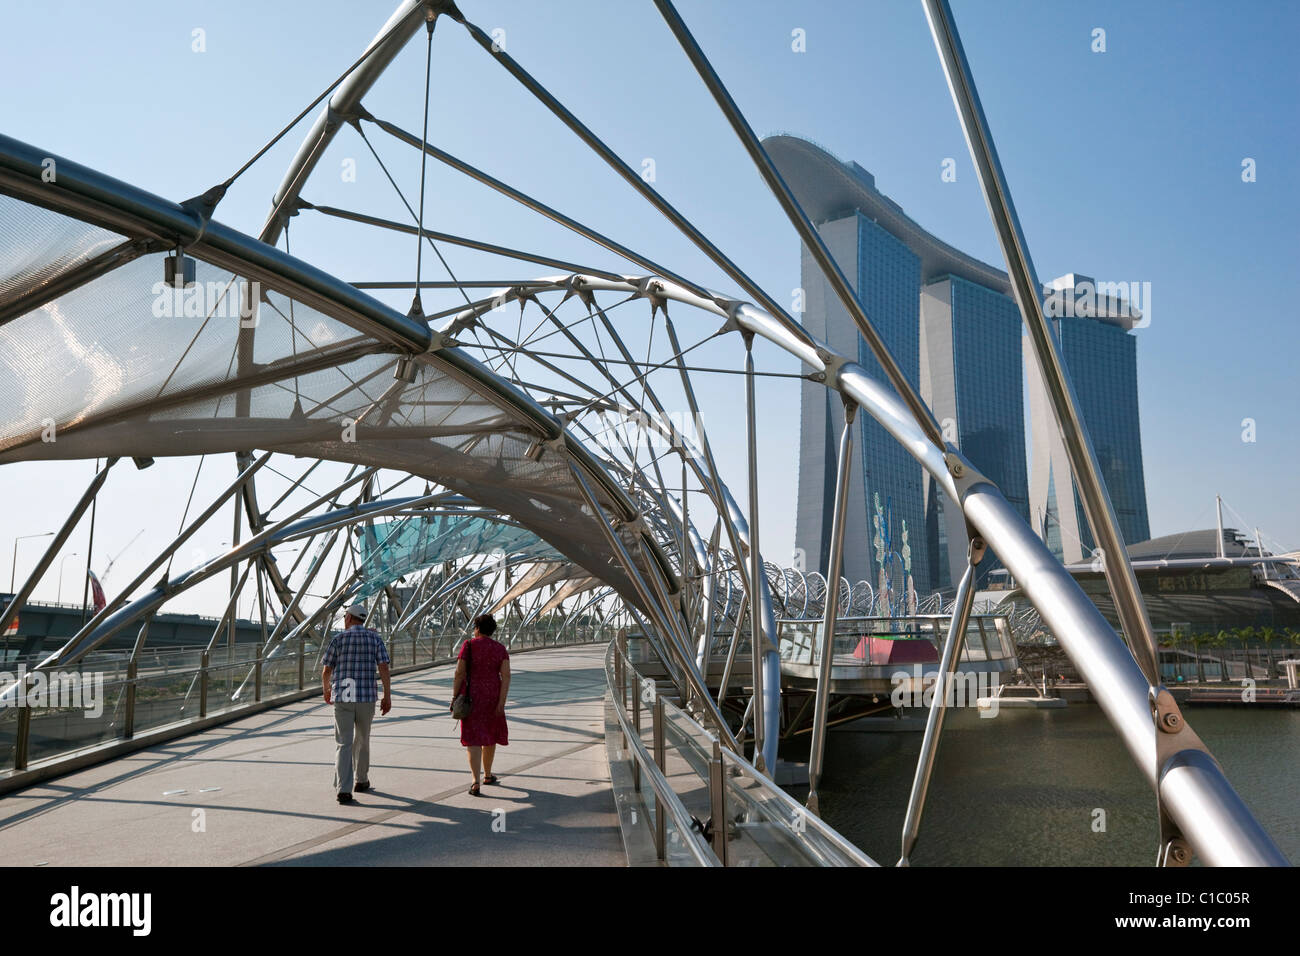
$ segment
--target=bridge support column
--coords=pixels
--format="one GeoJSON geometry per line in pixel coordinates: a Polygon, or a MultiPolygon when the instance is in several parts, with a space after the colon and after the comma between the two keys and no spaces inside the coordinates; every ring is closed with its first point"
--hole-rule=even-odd
{"type": "Polygon", "coordinates": [[[711,844],[714,852],[724,867],[729,865],[728,855],[729,843],[725,783],[725,768],[722,757],[720,743],[714,739],[709,779],[712,823],[711,836],[711,844]]]}
{"type": "Polygon", "coordinates": [[[200,667],[200,681],[199,714],[200,718],[205,718],[207,714],[209,675],[208,669],[209,665],[209,652],[205,650],[201,652],[200,667]]]}
{"type": "Polygon", "coordinates": [[[779,736],[780,695],[778,650],[770,644],[776,637],[774,620],[770,630],[764,628],[764,608],[759,596],[766,593],[759,537],[757,438],[754,365],[752,352],[753,332],[744,335],[746,350],[745,368],[748,444],[749,497],[749,557],[752,677],[754,698],[753,721],[755,746],[753,765],[761,772],[774,774],[779,736]]]}
{"type": "Polygon", "coordinates": [[[809,770],[810,791],[805,807],[820,817],[818,787],[823,767],[828,705],[833,658],[834,632],[837,616],[849,485],[852,469],[853,430],[858,405],[845,399],[845,420],[839,450],[830,547],[830,559],[822,631],[821,651],[816,692],[809,770]]]}
{"type": "Polygon", "coordinates": [[[265,656],[265,645],[259,643],[257,646],[257,653],[255,667],[254,690],[254,700],[260,702],[262,698],[262,687],[263,667],[265,656]]]}
{"type": "Polygon", "coordinates": [[[902,851],[898,866],[909,866],[908,858],[918,838],[920,821],[937,750],[947,703],[948,692],[964,643],[975,591],[975,568],[985,553],[985,543],[980,537],[971,537],[968,547],[968,563],[959,584],[949,628],[945,641],[909,800],[902,835],[902,851]]]}
{"type": "Polygon", "coordinates": [[[136,660],[132,659],[128,662],[127,671],[127,684],[125,692],[124,724],[123,735],[125,739],[131,739],[134,735],[135,708],[137,693],[137,682],[138,666],[136,660]]]}
{"type": "Polygon", "coordinates": [[[17,772],[27,769],[30,738],[30,732],[31,710],[25,701],[26,689],[26,683],[24,680],[20,691],[22,698],[18,709],[14,753],[14,768],[17,772]]]}
{"type": "MultiPolygon", "coordinates": [[[[641,688],[634,679],[632,702],[633,727],[639,742],[642,727],[641,716],[641,688]]],[[[635,759],[631,761],[634,791],[640,794],[641,790],[641,780],[640,763],[635,759]]],[[[625,632],[623,632],[623,649],[626,650],[626,643],[625,632]]],[[[625,750],[627,749],[625,740],[625,750]]]]}
{"type": "MultiPolygon", "coordinates": [[[[664,730],[664,712],[662,699],[656,692],[652,711],[653,757],[660,771],[666,776],[666,752],[664,730]]],[[[666,858],[667,843],[666,834],[667,812],[656,793],[655,804],[655,842],[658,859],[663,862],[666,858]]]]}

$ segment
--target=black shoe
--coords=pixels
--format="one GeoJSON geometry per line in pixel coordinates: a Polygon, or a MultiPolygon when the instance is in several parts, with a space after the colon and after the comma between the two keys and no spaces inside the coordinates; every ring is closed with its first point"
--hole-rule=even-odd
{"type": "Polygon", "coordinates": [[[349,804],[353,802],[353,797],[351,793],[338,793],[337,798],[339,804],[349,804]]]}
{"type": "Polygon", "coordinates": [[[370,782],[362,782],[357,784],[353,787],[355,792],[368,792],[372,790],[372,786],[370,782]]]}

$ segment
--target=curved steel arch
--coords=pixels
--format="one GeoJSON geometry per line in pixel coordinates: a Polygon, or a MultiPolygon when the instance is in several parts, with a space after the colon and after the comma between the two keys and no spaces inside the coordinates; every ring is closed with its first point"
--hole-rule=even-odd
{"type": "MultiPolygon", "coordinates": [[[[997,487],[983,476],[955,446],[932,444],[903,401],[855,362],[814,338],[811,344],[788,331],[784,324],[754,305],[720,296],[706,299],[663,278],[645,277],[618,282],[593,276],[571,276],[565,287],[630,292],[644,290],[730,321],[738,330],[760,336],[800,359],[836,391],[867,412],[914,457],[963,512],[972,528],[994,548],[1048,623],[1090,687],[1099,688],[1098,700],[1152,786],[1159,790],[1182,829],[1210,863],[1286,863],[1284,858],[1212,761],[1193,757],[1159,768],[1155,760],[1156,732],[1148,707],[1147,682],[1137,662],[1071,576],[1016,513],[997,487]]],[[[487,310],[472,307],[455,318],[461,323],[487,310]]],[[[819,573],[807,577],[824,585],[819,573]]]]}
{"type": "MultiPolygon", "coordinates": [[[[168,247],[184,246],[189,254],[265,283],[321,310],[417,362],[433,364],[468,383],[533,432],[538,442],[565,461],[589,493],[598,494],[596,508],[611,508],[613,521],[631,522],[638,511],[621,487],[562,423],[515,386],[497,376],[455,346],[443,345],[428,327],[399,314],[348,285],[280,251],[250,239],[196,212],[99,174],[69,160],[54,156],[60,174],[54,184],[41,181],[47,153],[0,135],[0,190],[37,205],[123,232],[162,241],[168,247]]],[[[56,446],[41,446],[39,432],[8,443],[3,460],[22,460],[24,448],[33,446],[68,458],[77,455],[77,438],[95,427],[127,421],[134,410],[129,407],[66,425],[56,446]]],[[[675,572],[653,537],[643,531],[634,533],[649,561],[640,569],[625,566],[633,581],[644,572],[657,588],[676,592],[675,572]]],[[[142,456],[168,454],[167,446],[140,433],[120,432],[112,435],[120,454],[142,456]]],[[[90,622],[43,666],[78,657],[96,640],[91,637],[108,616],[106,612],[90,622]]],[[[619,587],[627,600],[640,604],[652,618],[671,613],[649,589],[629,587],[625,577],[619,587]]],[[[712,704],[690,664],[670,647],[665,652],[674,658],[706,708],[712,704]]],[[[138,412],[151,412],[195,397],[190,391],[179,398],[138,403],[138,412]]],[[[248,384],[239,378],[207,387],[207,395],[236,393],[248,384]]],[[[712,715],[722,734],[730,735],[716,708],[712,715]]],[[[277,371],[277,377],[289,377],[300,366],[277,371]]],[[[589,517],[600,525],[608,520],[593,510],[589,517]]]]}
{"type": "MultiPolygon", "coordinates": [[[[333,277],[210,220],[214,200],[175,205],[60,159],[57,186],[43,182],[45,154],[0,136],[0,192],[123,233],[129,241],[78,276],[88,283],[141,255],[177,247],[210,264],[266,285],[355,329],[361,336],[335,349],[270,369],[256,366],[251,329],[240,333],[239,372],[233,380],[205,384],[204,396],[239,395],[245,412],[251,388],[318,367],[335,367],[363,356],[382,359],[400,372],[413,365],[432,366],[481,393],[533,442],[527,458],[559,460],[568,468],[582,503],[577,510],[604,536],[602,554],[615,564],[602,567],[632,612],[646,617],[646,634],[728,739],[731,732],[709,695],[690,644],[690,561],[711,564],[708,625],[711,632],[718,576],[727,583],[724,617],[737,590],[721,550],[703,545],[686,512],[688,503],[649,483],[645,469],[633,467],[624,486],[617,471],[577,434],[573,422],[550,412],[524,389],[470,356],[471,346],[450,339],[489,312],[494,297],[459,310],[441,331],[397,312],[333,277]],[[676,566],[671,559],[674,523],[681,533],[676,566]]],[[[895,375],[897,392],[872,379],[860,365],[816,340],[777,307],[762,308],[670,278],[577,274],[508,288],[501,297],[534,297],[544,286],[582,298],[603,290],[644,297],[663,312],[676,349],[666,305],[670,300],[717,319],[749,343],[757,335],[794,356],[823,383],[872,416],[916,459],[964,514],[973,532],[993,546],[1071,656],[1164,805],[1207,862],[1286,862],[1206,755],[1183,749],[1157,764],[1158,743],[1144,672],[1083,592],[990,482],[953,446],[942,444],[928,410],[895,375]]],[[[336,90],[285,176],[261,237],[274,241],[319,156],[342,122],[361,118],[364,93],[419,26],[445,12],[465,23],[453,4],[430,0],[404,0],[357,71],[336,90]]],[[[253,482],[236,485],[255,536],[226,555],[163,583],[121,611],[105,609],[57,654],[60,661],[75,661],[108,635],[146,616],[175,594],[253,557],[265,562],[277,524],[264,527],[253,482]]],[[[789,596],[786,573],[770,578],[760,555],[751,552],[753,581],[742,568],[752,530],[722,482],[708,445],[683,459],[714,504],[731,544],[730,560],[762,626],[755,643],[774,632],[772,583],[789,596]]],[[[68,440],[46,457],[89,456],[97,439],[119,444],[123,453],[157,454],[159,434],[108,429],[194,399],[193,391],[105,412],[70,423],[68,440]]],[[[745,125],[668,3],[658,2],[763,171],[771,173],[745,125]]],[[[337,535],[342,528],[423,499],[405,499],[399,504],[359,501],[344,521],[338,511],[301,519],[300,533],[337,535]]],[[[499,61],[627,179],[626,170],[613,154],[508,56],[499,61]]],[[[760,301],[769,301],[684,218],[632,176],[631,183],[760,301]]],[[[836,596],[846,589],[849,607],[856,598],[847,580],[828,583],[815,572],[801,576],[804,609],[827,602],[828,636],[834,625],[836,596]]],[[[37,434],[30,433],[8,442],[0,461],[34,459],[37,434]]],[[[306,438],[287,446],[345,462],[360,457],[306,438]]],[[[775,720],[768,719],[759,750],[775,755],[775,720]]],[[[780,689],[769,679],[760,704],[769,713],[780,689]]],[[[809,235],[810,225],[795,204],[787,209],[797,228],[809,235]]],[[[853,313],[872,346],[879,346],[860,307],[853,313]]],[[[947,17],[946,4],[930,3],[932,16],[947,17]]],[[[695,403],[684,365],[679,361],[684,388],[695,403]]],[[[295,612],[307,584],[302,584],[288,608],[295,612]]],[[[31,308],[31,297],[1,306],[31,308]]],[[[231,451],[230,437],[209,447],[231,451]]],[[[271,574],[273,584],[289,592],[285,580],[271,574]]],[[[473,38],[483,43],[481,31],[466,22],[473,38]]],[[[891,369],[882,345],[876,355],[891,369]]],[[[762,663],[777,663],[773,648],[762,663]]],[[[346,580],[331,595],[346,593],[346,580]]]]}

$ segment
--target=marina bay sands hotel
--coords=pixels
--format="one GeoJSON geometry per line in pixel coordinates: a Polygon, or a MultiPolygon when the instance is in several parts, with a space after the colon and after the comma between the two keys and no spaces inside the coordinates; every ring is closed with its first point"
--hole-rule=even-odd
{"type": "MultiPolygon", "coordinates": [[[[1006,274],[944,243],[909,218],[898,205],[876,189],[873,176],[855,162],[843,162],[808,140],[777,134],[763,143],[822,237],[903,370],[919,388],[946,435],[1018,507],[1057,555],[1070,564],[1089,560],[1094,544],[1006,274]],[[1027,443],[1024,404],[1027,391],[1030,413],[1027,443]]],[[[1134,297],[1100,294],[1090,278],[1072,274],[1050,282],[1047,304],[1126,544],[1150,538],[1140,439],[1134,326],[1143,322],[1134,297]]],[[[844,577],[878,582],[877,535],[889,539],[889,550],[899,555],[905,526],[914,588],[920,596],[955,587],[965,563],[965,533],[959,514],[910,456],[871,417],[860,414],[844,552],[844,577]]],[[[796,542],[809,570],[827,571],[838,444],[845,414],[836,394],[813,382],[802,385],[796,542]]],[[[801,266],[805,328],[885,381],[882,370],[805,248],[801,266]]],[[[987,557],[981,566],[982,577],[999,564],[987,557]]]]}

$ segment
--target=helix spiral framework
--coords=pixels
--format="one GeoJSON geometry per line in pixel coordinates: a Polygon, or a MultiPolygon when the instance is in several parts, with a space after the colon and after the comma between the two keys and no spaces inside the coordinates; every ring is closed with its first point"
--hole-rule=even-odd
{"type": "MultiPolygon", "coordinates": [[[[1075,662],[1159,796],[1162,858],[1185,841],[1208,862],[1285,862],[1195,737],[1157,734],[1150,703],[1160,692],[1143,643],[1140,606],[1124,644],[992,484],[942,437],[858,305],[850,310],[885,371],[883,381],[819,342],[506,51],[449,0],[404,0],[356,62],[298,117],[316,114],[255,238],[218,221],[224,192],[265,150],[212,191],[179,205],[56,156],[57,180],[42,178],[52,158],[39,148],[0,136],[0,361],[7,362],[0,463],[96,463],[93,479],[4,613],[6,627],[103,495],[148,511],[149,463],[180,457],[195,473],[183,515],[147,515],[179,531],[57,651],[34,664],[47,670],[88,667],[106,647],[125,640],[134,660],[147,648],[150,620],[200,593],[219,593],[225,605],[207,650],[233,648],[237,621],[251,620],[263,633],[268,660],[308,636],[317,647],[349,602],[366,599],[386,635],[407,635],[417,647],[453,646],[477,612],[503,615],[506,634],[588,627],[607,637],[627,628],[644,635],[693,709],[725,740],[753,739],[756,766],[774,768],[781,716],[777,618],[825,620],[897,612],[880,587],[762,560],[753,389],[766,372],[755,367],[756,339],[801,361],[800,377],[824,383],[898,439],[964,512],[972,538],[990,543],[1034,603],[1014,612],[1016,628],[1049,627],[1075,662]],[[730,278],[733,292],[716,293],[445,150],[428,130],[428,68],[438,42],[478,44],[485,69],[504,70],[730,278]],[[618,271],[426,226],[426,167],[454,171],[462,187],[511,201],[577,235],[618,271]],[[343,138],[391,182],[397,218],[331,204],[314,175],[331,144],[343,138]],[[289,224],[298,247],[315,229],[337,241],[391,246],[393,263],[417,262],[414,276],[347,282],[289,254],[289,224]],[[425,129],[370,113],[364,101],[407,45],[426,48],[425,129]],[[752,659],[750,724],[732,727],[706,683],[708,663],[746,633],[760,636],[752,659]],[[700,379],[729,373],[745,381],[748,409],[702,407],[700,379]],[[744,419],[749,430],[748,472],[719,460],[711,435],[744,419]],[[221,552],[189,561],[194,543],[217,526],[230,538],[221,552]],[[407,182],[389,168],[418,157],[420,179],[407,182]],[[744,508],[726,482],[749,483],[744,508]],[[451,273],[449,249],[474,266],[451,273]]],[[[968,137],[993,160],[979,164],[993,213],[1010,202],[945,2],[924,3],[968,137]]],[[[808,247],[818,249],[812,229],[671,3],[657,6],[808,247]]],[[[917,613],[969,614],[970,591],[917,597],[917,613]]],[[[1123,593],[1124,558],[1108,574],[1123,593]]],[[[1015,252],[1019,226],[999,237],[1015,252]]],[[[1068,428],[1068,381],[1058,410],[1068,428]]],[[[819,261],[833,283],[838,271],[825,255],[819,261]]]]}

